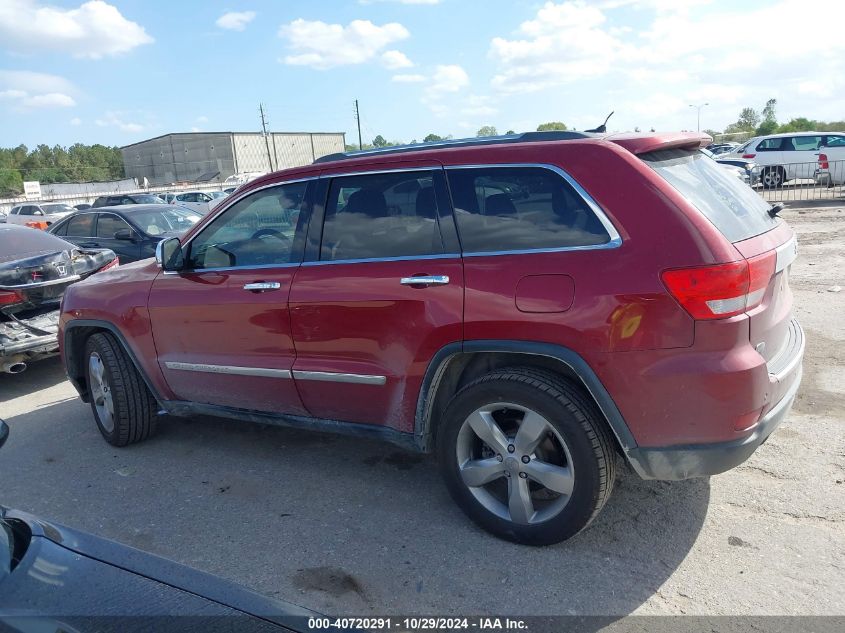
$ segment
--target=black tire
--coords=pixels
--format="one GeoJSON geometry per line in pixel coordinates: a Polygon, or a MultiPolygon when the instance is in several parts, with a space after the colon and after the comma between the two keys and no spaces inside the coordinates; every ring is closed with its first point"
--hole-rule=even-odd
{"type": "Polygon", "coordinates": [[[779,167],[767,167],[761,173],[761,182],[765,189],[775,189],[783,186],[785,182],[785,173],[783,169],[779,167]]]}
{"type": "MultiPolygon", "coordinates": [[[[84,372],[87,377],[91,394],[91,409],[98,427],[105,440],[112,445],[120,447],[143,440],[155,433],[158,405],[133,363],[115,337],[109,333],[101,332],[91,336],[86,340],[84,372]],[[108,414],[101,415],[94,395],[96,388],[90,372],[93,354],[102,362],[104,382],[111,396],[113,408],[112,424],[108,424],[108,414]]],[[[100,407],[101,412],[105,405],[101,402],[100,407]]]]}
{"type": "MultiPolygon", "coordinates": [[[[436,448],[442,476],[452,497],[461,509],[481,527],[501,538],[528,545],[547,545],[566,540],[587,527],[600,511],[610,496],[615,478],[615,454],[613,441],[601,415],[580,387],[553,373],[530,368],[517,367],[498,370],[480,377],[460,390],[447,406],[436,439],[436,448]],[[490,403],[512,403],[539,413],[565,443],[572,469],[574,481],[569,499],[557,514],[537,523],[518,523],[488,509],[473,493],[461,476],[458,454],[461,429],[470,415],[490,403]]],[[[512,483],[507,481],[508,492],[512,483]]]]}

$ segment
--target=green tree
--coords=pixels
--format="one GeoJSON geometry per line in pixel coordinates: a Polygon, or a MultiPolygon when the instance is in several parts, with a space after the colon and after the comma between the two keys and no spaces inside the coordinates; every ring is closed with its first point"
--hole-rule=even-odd
{"type": "Polygon", "coordinates": [[[498,134],[496,127],[489,125],[485,125],[478,130],[476,134],[477,137],[482,137],[497,136],[498,134]]]}
{"type": "Polygon", "coordinates": [[[553,122],[549,122],[540,124],[537,128],[537,132],[548,131],[566,131],[568,128],[564,123],[557,121],[553,122]]]}
{"type": "Polygon", "coordinates": [[[820,126],[819,122],[802,117],[792,119],[787,123],[778,127],[777,132],[791,132],[814,131],[820,126]]]}
{"type": "Polygon", "coordinates": [[[424,137],[423,142],[425,143],[442,141],[445,138],[433,133],[431,133],[424,137]]]}
{"type": "Polygon", "coordinates": [[[378,135],[372,140],[372,145],[377,148],[385,147],[388,146],[388,142],[382,135],[378,135]]]}
{"type": "Polygon", "coordinates": [[[761,113],[762,119],[754,132],[758,135],[768,135],[774,133],[778,127],[776,116],[776,107],[777,103],[776,99],[772,98],[767,101],[766,104],[761,113]]]}
{"type": "Polygon", "coordinates": [[[506,133],[506,135],[513,135],[517,133],[513,130],[508,130],[506,133]]]}

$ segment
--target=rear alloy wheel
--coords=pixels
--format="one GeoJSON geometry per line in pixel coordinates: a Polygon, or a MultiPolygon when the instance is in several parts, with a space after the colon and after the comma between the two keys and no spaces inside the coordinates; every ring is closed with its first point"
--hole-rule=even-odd
{"type": "Polygon", "coordinates": [[[438,454],[443,475],[452,496],[467,515],[484,528],[502,538],[532,545],[552,544],[571,537],[589,524],[609,497],[614,477],[614,457],[611,441],[598,414],[578,388],[552,374],[529,369],[518,368],[502,370],[483,376],[460,391],[447,408],[443,427],[438,436],[438,454]]]}
{"type": "Polygon", "coordinates": [[[93,415],[100,431],[106,441],[115,446],[123,446],[145,439],[155,431],[158,405],[131,360],[112,334],[105,333],[93,334],[87,341],[85,349],[86,371],[93,415]]]}
{"type": "Polygon", "coordinates": [[[785,181],[785,174],[781,168],[765,168],[761,175],[761,181],[764,188],[769,189],[781,187],[785,181]]]}

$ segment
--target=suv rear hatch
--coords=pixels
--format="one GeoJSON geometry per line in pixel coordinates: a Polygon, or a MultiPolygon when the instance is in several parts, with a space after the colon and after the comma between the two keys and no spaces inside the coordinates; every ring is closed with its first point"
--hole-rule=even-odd
{"type": "Polygon", "coordinates": [[[803,343],[803,336],[797,324],[792,318],[792,296],[788,282],[789,268],[796,255],[796,240],[793,232],[784,221],[770,214],[771,207],[756,192],[694,147],[652,150],[638,156],[673,186],[712,223],[737,250],[738,261],[677,272],[677,279],[672,278],[674,271],[664,271],[663,279],[669,289],[696,318],[711,319],[725,318],[745,312],[749,318],[751,344],[765,360],[772,375],[785,378],[790,369],[789,364],[803,343]],[[700,301],[686,306],[682,296],[685,288],[700,301]],[[705,296],[708,283],[713,283],[714,296],[705,296]],[[691,270],[700,272],[697,277],[691,277],[691,270]]]}

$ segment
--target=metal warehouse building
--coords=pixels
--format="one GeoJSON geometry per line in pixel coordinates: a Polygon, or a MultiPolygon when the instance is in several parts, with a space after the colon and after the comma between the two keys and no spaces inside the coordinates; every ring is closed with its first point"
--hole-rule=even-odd
{"type": "Polygon", "coordinates": [[[150,185],[162,185],[177,182],[192,182],[200,179],[222,181],[233,174],[249,172],[266,172],[309,164],[321,156],[345,150],[345,133],[270,133],[266,137],[260,133],[214,132],[168,134],[126,146],[121,148],[126,176],[142,183],[145,177],[150,185]]]}

